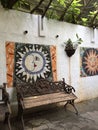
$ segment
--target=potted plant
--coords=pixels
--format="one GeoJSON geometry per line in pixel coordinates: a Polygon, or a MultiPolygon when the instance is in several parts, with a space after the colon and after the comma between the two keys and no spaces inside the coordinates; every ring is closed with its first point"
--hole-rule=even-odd
{"type": "Polygon", "coordinates": [[[74,54],[76,49],[77,49],[78,45],[82,43],[84,41],[80,38],[79,38],[78,34],[76,34],[77,40],[73,42],[72,41],[70,38],[65,42],[64,41],[65,46],[65,50],[68,56],[70,57],[74,54]]]}

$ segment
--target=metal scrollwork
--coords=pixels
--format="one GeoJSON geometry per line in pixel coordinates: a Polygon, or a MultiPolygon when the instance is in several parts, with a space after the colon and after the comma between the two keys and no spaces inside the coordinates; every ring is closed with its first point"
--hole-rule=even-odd
{"type": "Polygon", "coordinates": [[[65,82],[64,78],[63,81],[51,81],[44,79],[39,79],[41,80],[37,80],[35,83],[31,84],[20,84],[18,83],[16,87],[20,95],[20,92],[23,97],[33,96],[46,94],[60,92],[66,91],[64,92],[68,93],[72,93],[72,89],[74,91],[76,90],[71,86],[65,83],[65,82]]]}

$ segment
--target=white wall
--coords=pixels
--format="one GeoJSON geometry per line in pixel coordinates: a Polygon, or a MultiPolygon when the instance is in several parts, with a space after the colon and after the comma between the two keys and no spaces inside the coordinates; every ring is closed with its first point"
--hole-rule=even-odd
{"type": "MultiPolygon", "coordinates": [[[[80,47],[79,46],[75,53],[71,58],[68,57],[64,51],[64,49],[63,42],[70,38],[74,41],[75,39],[76,41],[76,32],[83,40],[83,44],[82,42],[81,46],[86,47],[98,47],[98,29],[95,30],[95,43],[91,43],[91,39],[93,31],[92,28],[85,27],[78,25],[74,25],[69,23],[56,21],[54,20],[49,20],[45,19],[44,28],[45,26],[45,37],[39,37],[38,34],[38,17],[37,15],[33,15],[26,13],[21,12],[12,10],[6,10],[1,7],[0,8],[0,84],[7,81],[6,80],[6,66],[5,47],[5,42],[8,41],[21,42],[26,43],[39,44],[52,45],[56,45],[57,47],[57,68],[58,80],[60,80],[64,77],[65,78],[67,83],[73,85],[76,90],[76,94],[78,98],[77,102],[93,98],[98,97],[98,76],[94,76],[82,78],[80,76],[80,51],[80,47]],[[29,33],[25,35],[23,33],[26,29],[29,33]],[[58,39],[55,35],[59,35],[58,39]]],[[[8,88],[8,93],[9,91],[11,100],[13,100],[13,97],[16,97],[15,93],[13,88],[8,88]]]]}

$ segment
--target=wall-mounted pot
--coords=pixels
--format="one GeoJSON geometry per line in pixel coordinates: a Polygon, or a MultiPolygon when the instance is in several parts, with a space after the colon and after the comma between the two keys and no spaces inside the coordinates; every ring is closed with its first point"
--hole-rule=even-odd
{"type": "Polygon", "coordinates": [[[68,57],[70,57],[75,53],[76,49],[70,49],[72,50],[67,49],[69,50],[65,49],[65,51],[68,57]]]}

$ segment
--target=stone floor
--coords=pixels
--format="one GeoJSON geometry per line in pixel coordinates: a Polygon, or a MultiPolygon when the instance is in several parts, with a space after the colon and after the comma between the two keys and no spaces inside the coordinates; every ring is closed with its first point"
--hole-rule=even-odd
{"type": "MultiPolygon", "coordinates": [[[[86,101],[76,104],[77,109],[78,108],[79,113],[78,117],[74,112],[74,109],[71,107],[67,107],[67,108],[66,112],[63,107],[50,108],[50,109],[34,113],[30,114],[25,120],[25,130],[98,130],[98,98],[97,98],[95,99],[94,99],[86,101]]],[[[11,120],[12,130],[21,130],[21,123],[16,121],[16,119],[11,120]]],[[[0,126],[0,130],[7,130],[4,125],[1,124],[0,126]]]]}

